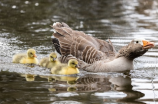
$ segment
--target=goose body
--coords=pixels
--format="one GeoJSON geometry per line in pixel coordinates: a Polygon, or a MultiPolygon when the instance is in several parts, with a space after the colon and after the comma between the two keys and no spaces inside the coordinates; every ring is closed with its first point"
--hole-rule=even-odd
{"type": "Polygon", "coordinates": [[[74,59],[70,59],[72,60],[69,60],[68,65],[66,64],[61,64],[56,66],[51,69],[51,73],[54,74],[60,74],[64,75],[77,74],[79,73],[79,71],[77,67],[78,67],[78,61],[74,59]]]}
{"type": "Polygon", "coordinates": [[[80,68],[87,71],[98,72],[117,72],[128,71],[133,69],[133,60],[138,57],[143,55],[145,53],[151,48],[154,47],[154,43],[141,38],[135,39],[132,40],[128,45],[123,47],[117,52],[116,51],[111,41],[106,41],[95,38],[91,36],[87,35],[83,32],[71,29],[66,23],[61,23],[57,22],[52,25],[55,32],[53,34],[54,38],[52,40],[56,50],[60,55],[61,53],[61,62],[66,60],[67,56],[69,58],[74,57],[78,60],[80,68]]]}
{"type": "Polygon", "coordinates": [[[19,53],[14,55],[13,57],[13,61],[11,62],[16,63],[29,64],[38,64],[38,59],[36,58],[37,56],[36,55],[36,51],[33,49],[29,49],[28,48],[27,53],[19,53]]]}
{"type": "Polygon", "coordinates": [[[55,66],[60,64],[60,61],[58,61],[57,56],[57,54],[53,52],[53,53],[50,54],[49,57],[46,57],[40,60],[39,65],[43,67],[50,68],[54,67],[55,66]]]}

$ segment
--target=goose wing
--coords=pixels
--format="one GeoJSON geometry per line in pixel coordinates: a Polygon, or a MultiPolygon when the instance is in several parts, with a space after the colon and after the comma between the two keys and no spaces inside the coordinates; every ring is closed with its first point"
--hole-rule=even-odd
{"type": "Polygon", "coordinates": [[[115,56],[115,52],[116,52],[110,40],[109,41],[109,42],[104,41],[99,39],[97,39],[93,37],[88,35],[81,31],[73,30],[65,23],[61,23],[57,22],[52,25],[54,26],[52,26],[55,31],[55,33],[53,34],[55,38],[53,40],[53,44],[56,44],[55,47],[58,53],[59,53],[64,56],[72,55],[79,59],[84,61],[85,62],[90,64],[96,61],[101,60],[104,58],[109,58],[107,57],[115,56]]]}

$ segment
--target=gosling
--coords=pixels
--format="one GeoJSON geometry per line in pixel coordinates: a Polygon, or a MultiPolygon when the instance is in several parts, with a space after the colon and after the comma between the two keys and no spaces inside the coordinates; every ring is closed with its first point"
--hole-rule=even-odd
{"type": "Polygon", "coordinates": [[[52,74],[60,74],[64,75],[77,74],[79,73],[78,66],[78,61],[75,59],[70,59],[67,66],[67,64],[61,64],[52,68],[51,71],[52,74]]]}
{"type": "Polygon", "coordinates": [[[50,69],[55,66],[60,64],[60,63],[57,58],[57,54],[53,52],[53,53],[50,54],[49,57],[46,57],[42,59],[41,60],[39,64],[39,65],[43,67],[50,68],[50,69]]]}
{"type": "Polygon", "coordinates": [[[13,61],[11,62],[16,63],[29,64],[38,64],[38,59],[36,58],[37,56],[36,55],[36,51],[33,49],[29,49],[28,48],[27,53],[19,53],[14,55],[13,57],[13,61]]]}

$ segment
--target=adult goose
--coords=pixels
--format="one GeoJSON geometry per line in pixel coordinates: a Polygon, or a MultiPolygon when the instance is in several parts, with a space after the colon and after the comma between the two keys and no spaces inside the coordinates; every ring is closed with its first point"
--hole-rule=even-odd
{"type": "Polygon", "coordinates": [[[115,49],[110,40],[107,42],[103,40],[101,40],[85,34],[84,32],[71,29],[66,23],[61,23],[57,22],[53,24],[54,33],[53,34],[54,38],[52,40],[56,50],[60,55],[61,53],[61,62],[72,57],[78,59],[80,68],[87,71],[98,72],[121,72],[128,71],[132,69],[133,69],[133,60],[138,57],[143,55],[145,53],[151,48],[154,47],[154,43],[148,41],[144,39],[136,39],[132,40],[129,44],[123,47],[117,52],[116,53],[115,49]]]}

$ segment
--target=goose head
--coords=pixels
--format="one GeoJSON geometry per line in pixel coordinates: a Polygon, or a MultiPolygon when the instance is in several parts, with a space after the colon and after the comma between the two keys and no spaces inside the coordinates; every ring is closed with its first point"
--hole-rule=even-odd
{"type": "Polygon", "coordinates": [[[124,47],[119,50],[119,55],[118,53],[117,57],[122,57],[123,56],[129,59],[133,59],[138,57],[141,56],[148,51],[148,49],[152,48],[153,46],[154,48],[154,43],[152,42],[150,42],[144,39],[140,38],[135,38],[137,39],[132,40],[128,45],[124,47]]]}
{"type": "Polygon", "coordinates": [[[36,51],[33,49],[28,49],[27,51],[27,55],[29,58],[33,58],[38,57],[36,55],[36,51]]]}
{"type": "Polygon", "coordinates": [[[78,61],[75,59],[70,59],[68,63],[68,66],[74,68],[78,68],[78,61]]]}
{"type": "Polygon", "coordinates": [[[57,54],[53,52],[53,54],[52,52],[49,56],[49,61],[54,62],[57,60],[57,54]]]}

